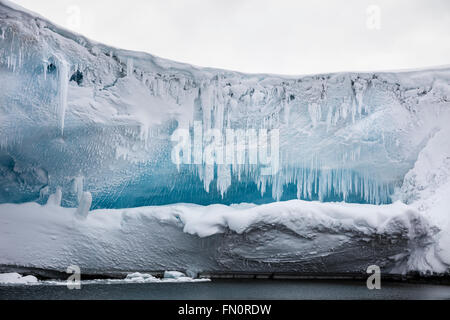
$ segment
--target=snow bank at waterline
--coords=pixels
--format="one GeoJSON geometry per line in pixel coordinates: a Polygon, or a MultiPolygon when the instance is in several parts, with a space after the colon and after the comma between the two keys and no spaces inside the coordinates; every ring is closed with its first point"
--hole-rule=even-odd
{"type": "Polygon", "coordinates": [[[244,204],[227,206],[223,205],[204,206],[189,204],[182,204],[124,209],[104,209],[91,211],[86,217],[78,215],[76,208],[64,208],[52,203],[41,205],[34,203],[0,205],[0,264],[42,268],[63,271],[70,265],[78,265],[83,270],[93,273],[133,270],[138,272],[156,270],[183,270],[190,275],[203,271],[294,272],[362,272],[370,265],[377,264],[386,272],[403,273],[411,270],[443,272],[448,268],[444,260],[434,248],[432,239],[439,229],[431,226],[419,211],[400,202],[387,205],[377,205],[313,202],[297,200],[260,205],[244,204]],[[435,255],[430,260],[430,251],[435,255]]]}

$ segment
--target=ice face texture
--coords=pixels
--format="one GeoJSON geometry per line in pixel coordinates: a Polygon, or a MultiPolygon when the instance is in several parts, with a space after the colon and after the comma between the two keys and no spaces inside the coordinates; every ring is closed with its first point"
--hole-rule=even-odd
{"type": "Polygon", "coordinates": [[[115,49],[99,44],[55,26],[42,18],[6,6],[0,5],[0,78],[2,82],[0,96],[0,202],[46,201],[46,197],[58,187],[62,187],[62,202],[64,206],[76,206],[79,199],[77,185],[82,178],[84,190],[92,193],[92,208],[110,208],[190,202],[200,204],[249,202],[264,203],[276,200],[299,199],[327,201],[341,201],[378,204],[391,202],[394,189],[400,186],[407,171],[412,168],[419,152],[433,133],[433,129],[443,122],[448,108],[448,69],[400,73],[346,73],[293,77],[257,74],[251,75],[222,70],[199,68],[158,58],[151,55],[115,49]],[[198,121],[204,134],[202,149],[208,144],[205,134],[209,129],[216,129],[225,136],[227,130],[279,130],[279,170],[273,175],[262,174],[263,164],[249,164],[248,158],[243,164],[207,164],[204,158],[197,164],[176,166],[171,160],[171,152],[174,145],[170,138],[176,129],[185,128],[192,133],[198,121]]]}

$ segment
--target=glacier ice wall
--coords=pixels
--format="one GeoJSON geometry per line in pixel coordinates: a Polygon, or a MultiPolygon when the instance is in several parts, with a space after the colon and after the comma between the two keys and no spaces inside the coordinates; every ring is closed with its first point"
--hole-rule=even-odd
{"type": "MultiPolygon", "coordinates": [[[[395,73],[342,73],[293,77],[259,74],[250,74],[191,66],[166,60],[150,55],[111,48],[67,31],[35,15],[16,9],[3,2],[0,7],[0,202],[46,201],[49,194],[61,187],[63,206],[78,206],[80,192],[89,191],[92,195],[92,208],[114,208],[187,202],[200,204],[249,202],[264,203],[276,200],[301,199],[327,201],[341,201],[378,204],[391,202],[406,173],[413,167],[419,153],[436,131],[439,123],[448,121],[450,69],[395,73]],[[192,133],[198,123],[203,133],[212,129],[225,135],[227,130],[279,130],[279,170],[269,175],[263,174],[261,165],[250,163],[248,154],[241,164],[209,164],[203,157],[199,163],[175,165],[170,159],[174,144],[170,137],[178,129],[185,129],[192,133]]],[[[200,143],[203,148],[210,142],[204,136],[200,143]]]]}
{"type": "Polygon", "coordinates": [[[43,18],[0,0],[0,204],[0,264],[63,270],[70,264],[77,263],[84,268],[100,272],[116,265],[121,270],[186,269],[216,271],[293,271],[326,272],[361,271],[374,262],[389,272],[447,272],[450,264],[449,232],[450,228],[450,145],[448,141],[450,117],[450,68],[403,72],[343,73],[292,77],[201,68],[162,59],[151,55],[112,48],[92,41],[54,25],[43,18]],[[268,147],[275,131],[279,133],[278,170],[267,171],[265,158],[274,156],[246,149],[240,163],[209,163],[203,152],[211,146],[210,131],[224,137],[228,146],[228,132],[243,132],[246,148],[261,130],[267,130],[268,147]],[[184,159],[191,155],[194,163],[173,164],[174,134],[181,131],[194,135],[189,152],[178,155],[184,159]],[[257,204],[290,199],[319,200],[325,203],[296,200],[261,205],[257,204]],[[255,203],[227,206],[220,205],[242,202],[255,203]],[[201,139],[195,140],[195,132],[202,132],[201,139]],[[335,203],[342,200],[359,204],[335,203]],[[162,204],[170,206],[141,207],[162,204]],[[258,163],[250,161],[256,155],[258,163]]]}

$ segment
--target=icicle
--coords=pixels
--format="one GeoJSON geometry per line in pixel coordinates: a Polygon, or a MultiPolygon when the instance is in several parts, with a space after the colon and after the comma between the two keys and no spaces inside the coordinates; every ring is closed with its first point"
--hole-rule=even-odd
{"type": "Polygon", "coordinates": [[[83,192],[83,182],[84,178],[83,176],[79,176],[74,179],[74,191],[77,195],[77,199],[79,203],[80,203],[83,192]]]}
{"type": "Polygon", "coordinates": [[[222,197],[222,199],[226,191],[231,185],[231,178],[230,167],[227,165],[218,165],[217,168],[217,189],[220,193],[222,197]]]}
{"type": "Polygon", "coordinates": [[[128,58],[127,61],[127,76],[130,77],[132,76],[134,68],[134,62],[132,58],[128,58]]]}
{"type": "Polygon", "coordinates": [[[308,105],[308,110],[311,120],[313,127],[317,127],[316,126],[321,119],[322,115],[321,105],[316,103],[312,103],[308,105]]]}
{"type": "Polygon", "coordinates": [[[47,186],[46,186],[40,190],[40,199],[43,199],[48,195],[49,191],[49,187],[47,186]]]}
{"type": "Polygon", "coordinates": [[[48,79],[47,78],[47,69],[48,65],[47,67],[47,62],[44,62],[43,65],[44,76],[44,80],[48,79]]]}
{"type": "Polygon", "coordinates": [[[203,176],[204,188],[206,192],[209,192],[210,183],[213,181],[214,177],[214,166],[212,165],[204,165],[203,168],[203,176]]]}
{"type": "Polygon", "coordinates": [[[62,197],[62,191],[60,187],[57,187],[55,193],[50,195],[47,201],[47,205],[59,206],[61,205],[62,197]]]}
{"type": "Polygon", "coordinates": [[[78,218],[85,219],[88,215],[92,202],[92,196],[90,192],[83,192],[80,201],[79,205],[75,212],[75,216],[78,218]]]}
{"type": "Polygon", "coordinates": [[[68,90],[69,80],[69,65],[66,60],[62,56],[59,59],[59,103],[57,111],[57,115],[59,119],[59,123],[61,131],[61,135],[63,135],[64,129],[65,115],[67,107],[68,90]]]}

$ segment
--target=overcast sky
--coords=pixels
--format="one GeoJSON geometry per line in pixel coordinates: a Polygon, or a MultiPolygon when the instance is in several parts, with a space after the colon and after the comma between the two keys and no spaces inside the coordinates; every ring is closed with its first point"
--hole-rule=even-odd
{"type": "Polygon", "coordinates": [[[310,0],[306,1],[284,0],[130,0],[122,1],[98,0],[14,0],[17,4],[39,13],[52,21],[100,42],[126,49],[144,51],[166,58],[201,66],[216,67],[247,72],[289,74],[305,74],[325,72],[349,71],[392,70],[442,65],[450,65],[450,0],[388,0],[384,1],[352,0],[310,0]]]}

